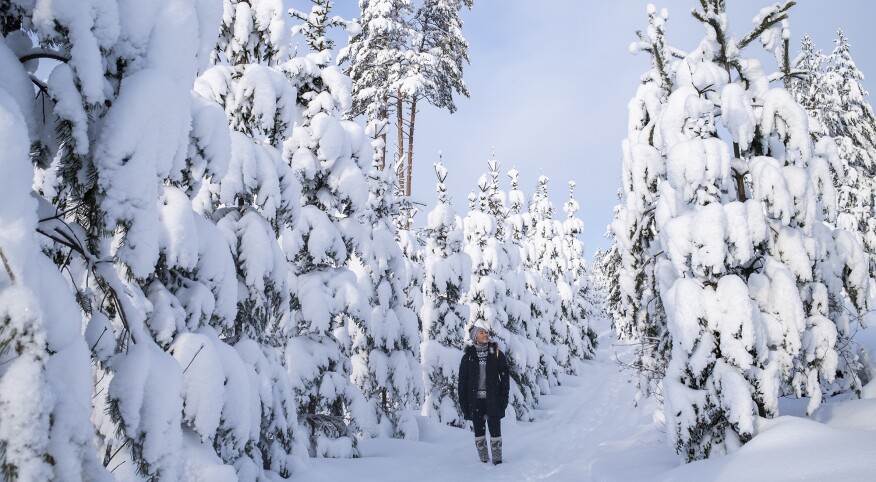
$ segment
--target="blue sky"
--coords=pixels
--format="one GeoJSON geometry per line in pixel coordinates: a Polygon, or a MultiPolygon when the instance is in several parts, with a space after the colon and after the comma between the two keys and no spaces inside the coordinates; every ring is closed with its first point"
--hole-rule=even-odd
{"type": "MultiPolygon", "coordinates": [[[[440,150],[449,172],[448,181],[456,210],[463,215],[467,209],[467,196],[482,173],[493,149],[504,171],[514,166],[520,173],[522,189],[529,196],[540,173],[550,177],[550,194],[560,215],[567,196],[567,181],[575,179],[577,199],[586,228],[583,238],[588,259],[597,248],[609,245],[603,235],[610,220],[620,181],[621,141],[626,134],[627,106],[649,61],[646,55],[630,55],[628,47],[636,38],[634,32],[647,26],[646,4],[668,9],[667,37],[671,45],[687,52],[696,47],[704,32],[689,12],[700,3],[696,0],[673,0],[659,3],[635,0],[594,1],[590,0],[474,0],[474,10],[463,12],[464,32],[470,46],[471,65],[466,66],[465,79],[472,97],[457,99],[458,112],[451,114],[425,105],[417,116],[413,194],[431,206],[435,199],[435,179],[432,167],[440,150]]],[[[865,75],[876,76],[876,30],[872,23],[876,15],[876,3],[871,0],[801,0],[789,12],[793,54],[799,50],[799,37],[808,32],[819,49],[831,52],[837,27],[843,28],[852,45],[852,56],[865,75]]],[[[727,0],[730,28],[738,38],[748,33],[759,10],[773,3],[767,0],[727,0]]],[[[358,16],[358,1],[336,0],[335,13],[348,18],[358,16]]],[[[286,0],[287,5],[309,10],[309,0],[286,0]]],[[[776,69],[770,55],[763,54],[767,71],[776,69]]],[[[750,55],[761,50],[757,44],[747,48],[750,55]]],[[[873,88],[873,82],[867,77],[864,88],[873,88]]]]}

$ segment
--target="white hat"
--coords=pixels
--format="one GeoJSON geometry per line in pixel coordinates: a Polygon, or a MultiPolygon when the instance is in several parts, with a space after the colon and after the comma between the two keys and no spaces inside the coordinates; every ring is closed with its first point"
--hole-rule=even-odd
{"type": "Polygon", "coordinates": [[[477,341],[477,336],[478,332],[482,330],[488,333],[486,329],[482,327],[475,325],[471,328],[470,333],[470,337],[472,341],[472,343],[476,343],[477,341]]]}

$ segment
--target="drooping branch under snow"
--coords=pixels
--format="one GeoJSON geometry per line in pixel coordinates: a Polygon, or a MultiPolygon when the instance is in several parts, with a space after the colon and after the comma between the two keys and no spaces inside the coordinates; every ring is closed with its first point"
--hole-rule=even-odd
{"type": "Polygon", "coordinates": [[[19,60],[22,63],[37,59],[49,59],[64,62],[69,62],[70,58],[64,55],[54,51],[42,49],[33,49],[20,57],[19,60]]]}
{"type": "Polygon", "coordinates": [[[38,226],[37,232],[77,253],[82,257],[90,271],[95,275],[107,292],[116,308],[123,326],[131,335],[134,343],[141,339],[142,328],[135,331],[131,329],[129,313],[137,312],[126,297],[121,295],[127,291],[113,268],[113,263],[107,260],[100,260],[89,251],[76,235],[72,227],[60,220],[51,218],[41,223],[50,226],[47,230],[38,226]]]}

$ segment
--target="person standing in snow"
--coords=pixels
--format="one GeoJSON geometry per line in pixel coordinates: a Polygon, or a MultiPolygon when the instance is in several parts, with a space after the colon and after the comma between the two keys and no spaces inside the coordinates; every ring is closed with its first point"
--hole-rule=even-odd
{"type": "Polygon", "coordinates": [[[500,464],[502,460],[501,420],[504,416],[508,402],[510,385],[507,359],[495,343],[490,342],[487,330],[475,325],[470,332],[472,344],[466,347],[459,367],[458,390],[460,404],[466,420],[472,420],[474,427],[475,443],[481,462],[488,462],[488,453],[486,439],[486,427],[489,427],[492,458],[493,464],[500,464]]]}

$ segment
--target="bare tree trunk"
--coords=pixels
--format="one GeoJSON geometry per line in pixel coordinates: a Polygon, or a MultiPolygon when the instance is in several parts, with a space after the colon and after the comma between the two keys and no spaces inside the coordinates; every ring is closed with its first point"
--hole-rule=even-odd
{"type": "MultiPolygon", "coordinates": [[[[397,155],[396,162],[401,163],[404,156],[404,122],[403,105],[401,88],[397,88],[397,98],[396,107],[398,136],[397,141],[397,155]]],[[[399,169],[399,185],[403,190],[406,185],[405,182],[404,171],[399,169]]]]}
{"type": "Polygon", "coordinates": [[[405,192],[406,196],[411,196],[412,172],[412,164],[413,152],[414,134],[417,99],[415,95],[411,100],[410,123],[408,137],[407,166],[407,171],[406,188],[405,192]]]}
{"type": "MultiPolygon", "coordinates": [[[[736,172],[734,169],[733,175],[737,185],[737,198],[740,202],[744,202],[748,199],[745,192],[744,173],[736,172]]],[[[741,152],[738,143],[733,143],[734,151],[734,156],[741,159],[741,152]]]]}
{"type": "Polygon", "coordinates": [[[3,251],[0,247],[0,261],[2,261],[4,267],[7,273],[9,278],[12,285],[16,285],[16,280],[15,276],[3,251]]]}
{"type": "Polygon", "coordinates": [[[386,122],[388,115],[388,96],[384,95],[382,107],[380,115],[380,119],[382,123],[381,129],[382,133],[380,137],[383,143],[382,148],[380,166],[380,170],[384,170],[386,163],[386,145],[387,137],[386,126],[386,122]]]}

